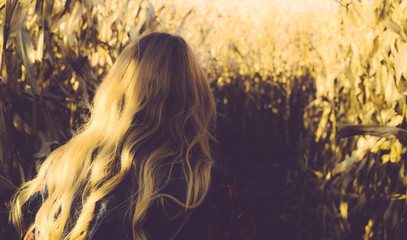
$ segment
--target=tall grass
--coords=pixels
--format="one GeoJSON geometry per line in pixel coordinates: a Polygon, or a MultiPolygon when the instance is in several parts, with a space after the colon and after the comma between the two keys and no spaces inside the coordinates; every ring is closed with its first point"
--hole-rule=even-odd
{"type": "MultiPolygon", "coordinates": [[[[0,151],[0,173],[1,211],[6,212],[8,198],[16,186],[36,175],[36,168],[53,147],[66,141],[87,115],[87,110],[95,89],[124,46],[146,30],[153,29],[178,33],[190,42],[208,76],[216,98],[219,115],[217,135],[220,142],[217,150],[219,160],[236,172],[243,192],[242,197],[257,222],[260,239],[270,239],[271,235],[283,239],[406,239],[406,186],[405,141],[393,129],[406,127],[406,99],[397,89],[397,82],[393,59],[407,39],[407,2],[394,0],[378,1],[336,1],[336,8],[327,13],[313,12],[292,13],[281,11],[267,3],[259,9],[236,14],[237,8],[218,10],[210,6],[197,7],[185,1],[137,1],[111,0],[108,5],[103,1],[56,1],[42,0],[34,1],[0,0],[0,151]],[[341,137],[367,133],[374,136],[341,137]],[[385,126],[391,128],[378,128],[373,126],[385,126]]],[[[6,228],[7,215],[1,214],[0,235],[7,239],[13,239],[12,229],[6,228]]]]}

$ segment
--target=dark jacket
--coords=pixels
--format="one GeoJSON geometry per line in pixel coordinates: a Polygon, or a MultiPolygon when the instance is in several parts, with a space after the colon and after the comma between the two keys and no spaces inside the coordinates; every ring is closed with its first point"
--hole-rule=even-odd
{"type": "MultiPolygon", "coordinates": [[[[154,203],[150,208],[143,227],[148,239],[154,240],[159,239],[170,239],[185,240],[189,239],[198,240],[221,240],[225,239],[242,240],[253,240],[257,231],[252,218],[245,212],[238,195],[235,178],[230,171],[224,168],[215,167],[212,171],[211,186],[207,196],[202,204],[197,208],[175,219],[169,218],[180,210],[175,204],[166,206],[164,210],[158,202],[154,203]]],[[[100,240],[103,239],[112,239],[117,240],[132,239],[131,224],[124,222],[123,217],[128,205],[128,191],[125,189],[129,186],[124,182],[114,191],[97,204],[95,217],[90,225],[88,233],[88,239],[100,240]]],[[[25,221],[28,225],[33,223],[36,213],[41,205],[41,192],[36,192],[30,199],[25,216],[25,221]]],[[[35,232],[30,234],[29,240],[37,239],[35,232]]]]}

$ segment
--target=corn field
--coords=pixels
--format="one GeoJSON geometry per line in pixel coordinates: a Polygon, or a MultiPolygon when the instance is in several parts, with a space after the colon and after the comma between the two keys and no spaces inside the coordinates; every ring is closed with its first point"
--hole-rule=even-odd
{"type": "Polygon", "coordinates": [[[336,7],[328,12],[309,12],[293,13],[283,11],[264,1],[261,11],[238,12],[235,5],[221,11],[209,5],[198,7],[185,1],[109,0],[83,1],[67,0],[0,0],[0,239],[17,239],[14,229],[8,224],[9,198],[20,184],[34,177],[39,165],[52,150],[68,140],[85,119],[96,88],[125,45],[147,30],[158,30],[179,34],[189,42],[206,73],[217,102],[218,120],[216,134],[219,143],[215,148],[218,161],[235,172],[241,192],[241,197],[248,211],[254,217],[258,230],[258,239],[407,239],[407,168],[406,164],[407,130],[407,82],[404,74],[407,67],[407,48],[402,48],[407,41],[407,0],[332,0],[336,7]]]}

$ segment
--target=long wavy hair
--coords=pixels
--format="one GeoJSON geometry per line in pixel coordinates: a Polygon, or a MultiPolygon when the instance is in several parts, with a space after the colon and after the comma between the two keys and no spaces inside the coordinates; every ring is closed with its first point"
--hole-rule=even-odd
{"type": "Polygon", "coordinates": [[[134,188],[127,210],[128,219],[131,223],[133,239],[147,239],[142,227],[148,210],[154,201],[164,202],[173,201],[185,211],[195,208],[201,204],[209,190],[211,171],[214,163],[210,146],[216,113],[214,98],[204,73],[190,47],[181,37],[166,33],[152,32],[142,36],[137,40],[128,44],[96,91],[89,118],[82,128],[68,142],[51,153],[42,165],[36,177],[32,180],[23,184],[12,199],[12,208],[10,219],[25,239],[35,228],[40,233],[39,239],[86,239],[90,225],[95,214],[97,203],[114,190],[125,179],[130,178],[134,188]],[[32,225],[25,227],[23,219],[23,207],[39,188],[43,194],[43,202],[32,225]],[[184,186],[182,197],[172,195],[161,191],[175,179],[181,178],[184,186]],[[80,199],[80,206],[74,203],[74,199],[80,199]]]}

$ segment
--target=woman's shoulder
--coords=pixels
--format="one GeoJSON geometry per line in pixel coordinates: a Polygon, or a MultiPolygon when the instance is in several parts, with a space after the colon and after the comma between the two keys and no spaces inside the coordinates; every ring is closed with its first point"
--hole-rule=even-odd
{"type": "Polygon", "coordinates": [[[236,184],[236,177],[232,171],[232,170],[229,169],[225,167],[218,165],[214,165],[214,166],[212,169],[211,175],[212,179],[216,181],[227,182],[236,184]]]}
{"type": "Polygon", "coordinates": [[[237,239],[246,240],[253,239],[256,234],[256,227],[250,214],[248,214],[243,205],[240,194],[235,175],[231,170],[224,167],[215,166],[212,171],[211,187],[205,200],[199,207],[192,212],[188,228],[195,232],[201,232],[201,236],[207,236],[202,239],[237,239]]]}
{"type": "Polygon", "coordinates": [[[214,166],[211,173],[211,184],[206,201],[210,201],[216,199],[226,201],[225,204],[229,204],[231,202],[238,201],[238,190],[236,177],[234,173],[229,169],[224,167],[218,166],[214,166]]]}

